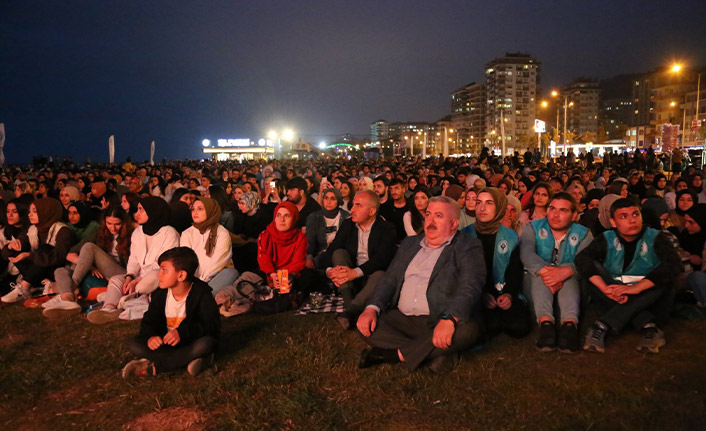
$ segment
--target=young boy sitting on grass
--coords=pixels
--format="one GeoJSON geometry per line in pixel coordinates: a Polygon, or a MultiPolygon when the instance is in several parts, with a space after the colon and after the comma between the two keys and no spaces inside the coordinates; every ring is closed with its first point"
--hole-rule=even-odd
{"type": "Polygon", "coordinates": [[[220,329],[220,317],[218,307],[208,285],[194,276],[199,264],[197,255],[188,247],[177,247],[164,252],[159,258],[159,289],[152,293],[150,305],[142,320],[139,335],[129,340],[128,347],[130,351],[141,359],[130,361],[122,370],[123,378],[147,376],[179,369],[186,366],[189,374],[195,376],[212,365],[214,352],[217,346],[220,329]]]}

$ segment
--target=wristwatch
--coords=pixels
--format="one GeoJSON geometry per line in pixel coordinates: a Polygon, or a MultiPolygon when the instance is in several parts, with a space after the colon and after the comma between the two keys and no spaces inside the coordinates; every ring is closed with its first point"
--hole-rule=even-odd
{"type": "Polygon", "coordinates": [[[452,316],[449,314],[445,313],[440,316],[441,321],[442,320],[449,320],[453,323],[454,327],[455,329],[457,325],[456,319],[452,316]]]}

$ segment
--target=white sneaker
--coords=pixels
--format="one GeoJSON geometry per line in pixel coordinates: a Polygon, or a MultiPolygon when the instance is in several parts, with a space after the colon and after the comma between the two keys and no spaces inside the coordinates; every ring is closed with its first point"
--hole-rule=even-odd
{"type": "Polygon", "coordinates": [[[62,318],[77,314],[79,314],[81,310],[81,306],[77,302],[73,301],[69,301],[61,299],[60,295],[57,295],[52,301],[57,298],[60,300],[47,307],[43,311],[43,315],[48,318],[62,318]]]}
{"type": "Polygon", "coordinates": [[[46,279],[41,282],[43,286],[42,296],[47,295],[54,293],[54,285],[55,283],[47,279],[46,279]]]}
{"type": "Polygon", "coordinates": [[[62,300],[61,295],[56,295],[44,303],[40,304],[42,308],[51,308],[56,304],[60,303],[62,300]]]}
{"type": "Polygon", "coordinates": [[[105,300],[107,296],[107,292],[102,292],[96,296],[96,302],[105,302],[105,300]]]}
{"type": "Polygon", "coordinates": [[[26,300],[26,299],[30,298],[30,294],[29,289],[24,288],[18,283],[10,283],[12,290],[7,294],[3,296],[0,299],[3,303],[14,303],[26,300]]]}

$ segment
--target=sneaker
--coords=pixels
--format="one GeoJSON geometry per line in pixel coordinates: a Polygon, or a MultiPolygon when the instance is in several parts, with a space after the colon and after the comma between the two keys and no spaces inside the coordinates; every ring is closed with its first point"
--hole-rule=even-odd
{"type": "Polygon", "coordinates": [[[81,310],[81,306],[77,302],[65,300],[61,299],[61,295],[58,295],[54,298],[59,298],[58,302],[54,302],[49,306],[45,308],[42,313],[46,318],[53,319],[65,318],[70,316],[79,314],[81,310]]]}
{"type": "Polygon", "coordinates": [[[143,359],[133,360],[126,364],[122,371],[122,378],[127,379],[141,377],[153,376],[155,372],[154,364],[147,359],[143,359]]]}
{"type": "Polygon", "coordinates": [[[579,334],[578,329],[575,323],[571,321],[562,323],[558,333],[558,350],[563,353],[574,354],[579,352],[579,334]]]}
{"type": "Polygon", "coordinates": [[[605,336],[608,330],[607,326],[600,321],[596,321],[592,326],[586,336],[585,342],[582,350],[604,353],[605,351],[605,336]]]}
{"type": "Polygon", "coordinates": [[[26,300],[26,299],[30,298],[30,293],[29,289],[22,287],[20,283],[10,283],[11,291],[5,295],[0,298],[3,303],[14,303],[26,300]]]}
{"type": "Polygon", "coordinates": [[[104,324],[118,320],[122,310],[118,309],[108,310],[99,309],[88,313],[87,318],[90,323],[97,324],[104,324]]]}
{"type": "Polygon", "coordinates": [[[49,308],[61,302],[62,301],[61,296],[62,295],[55,295],[49,299],[39,305],[43,308],[49,308]]]}
{"type": "Polygon", "coordinates": [[[55,283],[47,279],[46,279],[41,282],[41,283],[43,287],[41,296],[50,295],[56,293],[54,289],[55,283]]]}
{"type": "Polygon", "coordinates": [[[540,330],[539,335],[536,346],[537,350],[543,352],[547,352],[552,351],[556,349],[556,331],[554,322],[549,321],[545,321],[540,324],[540,330]]]}
{"type": "Polygon", "coordinates": [[[666,344],[665,336],[663,331],[657,327],[653,322],[643,327],[641,331],[642,337],[641,341],[637,346],[637,350],[644,353],[658,353],[660,348],[666,344]]]}
{"type": "Polygon", "coordinates": [[[198,376],[200,373],[209,368],[213,365],[214,357],[213,353],[210,356],[198,358],[193,360],[188,364],[187,369],[188,374],[192,376],[198,376]]]}

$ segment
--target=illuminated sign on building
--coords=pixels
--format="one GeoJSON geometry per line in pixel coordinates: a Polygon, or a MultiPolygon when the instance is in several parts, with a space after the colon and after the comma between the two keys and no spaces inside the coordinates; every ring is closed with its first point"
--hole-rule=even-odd
{"type": "Polygon", "coordinates": [[[217,139],[217,147],[248,147],[252,144],[249,139],[245,138],[246,139],[217,139]]]}

